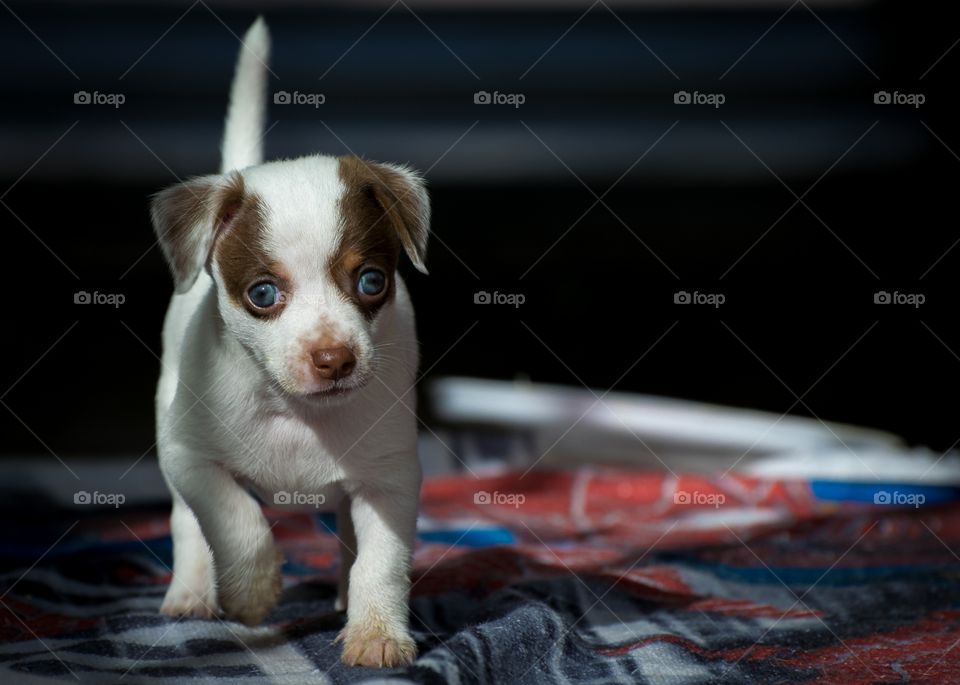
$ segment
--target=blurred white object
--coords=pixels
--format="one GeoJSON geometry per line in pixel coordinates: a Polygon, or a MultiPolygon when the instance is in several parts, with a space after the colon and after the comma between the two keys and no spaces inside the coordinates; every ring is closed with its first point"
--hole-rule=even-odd
{"type": "Polygon", "coordinates": [[[878,447],[871,447],[855,451],[842,448],[837,450],[803,451],[767,457],[746,465],[743,470],[751,475],[762,477],[791,478],[845,482],[875,482],[879,479],[897,483],[923,485],[960,485],[960,454],[953,451],[943,454],[924,448],[902,449],[878,447]]]}
{"type": "Polygon", "coordinates": [[[594,391],[563,386],[454,377],[434,380],[428,391],[434,416],[448,425],[479,427],[523,434],[530,447],[529,462],[544,466],[575,462],[627,463],[680,470],[727,469],[773,455],[897,451],[906,449],[900,437],[883,431],[801,417],[630,393],[594,391]]]}

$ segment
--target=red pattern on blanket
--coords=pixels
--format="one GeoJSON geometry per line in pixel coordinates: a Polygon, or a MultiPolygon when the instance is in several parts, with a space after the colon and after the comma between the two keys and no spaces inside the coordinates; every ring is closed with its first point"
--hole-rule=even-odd
{"type": "MultiPolygon", "coordinates": [[[[411,682],[499,680],[505,682],[812,682],[851,683],[960,681],[960,505],[904,507],[819,503],[804,482],[759,480],[736,475],[710,477],[584,468],[576,471],[516,473],[481,479],[454,476],[424,484],[422,539],[414,558],[411,612],[421,660],[393,675],[411,682]]],[[[74,511],[3,534],[8,561],[0,588],[0,681],[13,682],[22,674],[103,682],[169,682],[201,678],[266,683],[281,675],[289,682],[318,682],[318,672],[337,682],[355,682],[377,674],[341,666],[333,640],[343,618],[332,613],[338,544],[320,516],[267,510],[287,559],[284,598],[259,633],[230,622],[186,620],[178,624],[155,613],[170,576],[168,530],[165,510],[122,508],[87,516],[35,565],[30,566],[81,512],[74,511]],[[250,637],[264,631],[281,635],[282,650],[275,641],[250,645],[250,637]]]]}

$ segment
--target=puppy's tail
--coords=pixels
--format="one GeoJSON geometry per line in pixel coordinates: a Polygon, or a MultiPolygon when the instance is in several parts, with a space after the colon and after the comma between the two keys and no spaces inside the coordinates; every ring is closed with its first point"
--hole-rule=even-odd
{"type": "Polygon", "coordinates": [[[262,163],[263,159],[263,134],[267,100],[266,96],[268,63],[270,50],[270,37],[268,29],[262,17],[258,17],[244,36],[232,84],[221,151],[222,155],[221,173],[262,163]]]}

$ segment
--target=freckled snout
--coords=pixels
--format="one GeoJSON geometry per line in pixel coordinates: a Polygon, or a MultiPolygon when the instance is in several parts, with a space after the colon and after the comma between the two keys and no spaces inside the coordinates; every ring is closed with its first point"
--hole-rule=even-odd
{"type": "Polygon", "coordinates": [[[319,378],[326,380],[339,380],[347,377],[353,372],[356,366],[356,357],[346,346],[332,348],[315,349],[311,354],[316,373],[319,378]]]}

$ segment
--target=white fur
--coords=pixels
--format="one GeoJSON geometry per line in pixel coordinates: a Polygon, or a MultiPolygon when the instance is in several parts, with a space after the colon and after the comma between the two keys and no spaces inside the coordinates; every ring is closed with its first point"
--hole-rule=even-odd
{"type": "MultiPolygon", "coordinates": [[[[413,310],[406,287],[397,275],[395,297],[368,323],[339,292],[328,274],[328,262],[342,231],[336,204],[344,191],[334,158],[315,156],[254,166],[259,160],[264,62],[269,38],[260,19],[247,34],[232,93],[224,144],[224,170],[241,169],[245,187],[259,196],[266,214],[267,251],[287,268],[297,287],[279,318],[267,321],[252,316],[228,298],[216,265],[201,272],[186,292],[173,296],[163,330],[163,367],[156,398],[159,462],[173,494],[174,579],[160,610],[169,615],[212,616],[218,611],[249,624],[261,622],[279,598],[279,559],[269,526],[249,488],[271,505],[280,491],[324,497],[328,506],[340,505],[344,565],[354,564],[343,573],[337,605],[347,605],[348,621],[343,633],[345,662],[369,665],[407,664],[416,653],[407,625],[410,559],[414,538],[421,474],[416,452],[413,382],[418,359],[413,310]],[[310,396],[324,384],[310,374],[310,348],[321,339],[336,339],[354,350],[358,367],[348,379],[349,392],[339,397],[310,396]]],[[[415,192],[422,192],[419,180],[408,171],[415,192]]]]}

